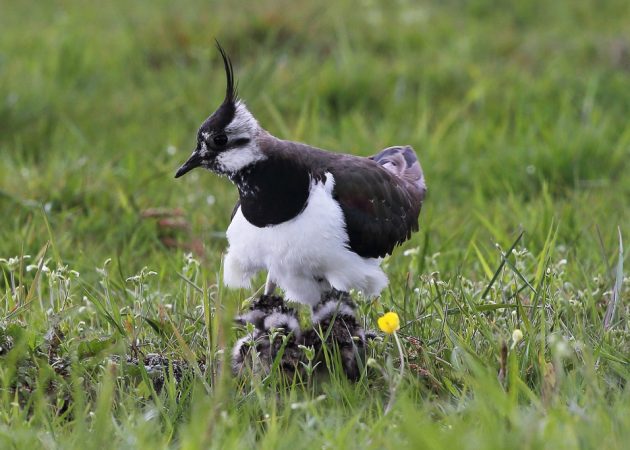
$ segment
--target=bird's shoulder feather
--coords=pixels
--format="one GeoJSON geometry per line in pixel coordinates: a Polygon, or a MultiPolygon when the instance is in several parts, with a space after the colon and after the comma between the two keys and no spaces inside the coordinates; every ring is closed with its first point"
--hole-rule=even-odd
{"type": "Polygon", "coordinates": [[[365,257],[382,257],[392,252],[395,246],[407,240],[413,232],[418,230],[418,218],[424,196],[424,190],[389,171],[373,159],[369,158],[330,152],[305,145],[288,141],[281,141],[283,145],[275,145],[273,157],[292,161],[297,171],[307,171],[312,179],[323,181],[329,172],[334,179],[333,196],[343,210],[349,241],[348,246],[358,254],[365,257]]]}

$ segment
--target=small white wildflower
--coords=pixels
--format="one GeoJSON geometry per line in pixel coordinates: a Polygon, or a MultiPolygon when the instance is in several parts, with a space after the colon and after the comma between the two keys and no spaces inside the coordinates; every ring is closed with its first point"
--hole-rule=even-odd
{"type": "Polygon", "coordinates": [[[516,330],[515,328],[512,334],[512,340],[514,345],[515,345],[523,339],[523,334],[521,330],[517,328],[516,330]]]}
{"type": "Polygon", "coordinates": [[[408,249],[403,252],[403,255],[406,256],[411,256],[419,254],[420,250],[420,248],[418,247],[413,247],[415,248],[408,249]]]}
{"type": "Polygon", "coordinates": [[[154,276],[157,275],[157,272],[150,270],[149,271],[147,267],[143,267],[139,273],[133,276],[127,278],[126,281],[129,282],[136,284],[140,284],[150,276],[154,276]]]}
{"type": "Polygon", "coordinates": [[[107,258],[103,264],[103,267],[99,268],[97,266],[96,270],[101,276],[105,278],[108,274],[107,267],[111,262],[111,258],[107,258]]]}
{"type": "Polygon", "coordinates": [[[313,404],[318,403],[326,399],[326,395],[322,394],[314,399],[315,400],[300,402],[295,402],[290,405],[291,409],[294,410],[304,409],[308,407],[313,404]]]}
{"type": "Polygon", "coordinates": [[[17,270],[19,267],[21,262],[27,260],[25,259],[30,259],[30,255],[23,255],[22,257],[18,256],[12,257],[8,259],[0,258],[0,263],[4,263],[7,267],[9,271],[13,272],[17,270]]]}
{"type": "Polygon", "coordinates": [[[26,267],[26,271],[29,272],[40,269],[40,263],[41,265],[41,272],[46,274],[50,274],[51,270],[48,266],[50,259],[47,259],[42,263],[41,259],[37,264],[31,264],[26,267]]]}
{"type": "Polygon", "coordinates": [[[572,351],[568,341],[565,337],[557,334],[553,334],[548,337],[548,342],[552,350],[556,357],[561,358],[566,358],[570,356],[572,351]]]}
{"type": "Polygon", "coordinates": [[[171,145],[168,145],[166,149],[167,154],[171,156],[175,155],[177,151],[177,149],[175,146],[171,145]]]}
{"type": "Polygon", "coordinates": [[[366,365],[369,367],[379,367],[379,365],[376,359],[369,357],[366,363],[366,365]]]}

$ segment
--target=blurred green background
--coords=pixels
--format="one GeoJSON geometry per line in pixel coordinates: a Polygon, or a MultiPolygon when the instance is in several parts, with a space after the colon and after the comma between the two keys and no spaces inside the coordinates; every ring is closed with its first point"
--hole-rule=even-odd
{"type": "Polygon", "coordinates": [[[0,259],[30,254],[29,265],[47,242],[50,268],[66,265],[80,273],[65,292],[49,276],[35,297],[10,285],[34,286],[35,274],[0,261],[3,313],[0,322],[0,347],[19,342],[9,354],[0,349],[0,443],[17,447],[148,447],[225,448],[264,447],[403,448],[626,447],[629,438],[629,283],[619,259],[618,227],[630,248],[630,3],[626,0],[493,1],[489,0],[364,1],[111,1],[107,2],[0,0],[0,259]],[[215,284],[226,242],[224,235],[237,194],[229,182],[199,169],[177,181],[173,174],[194,148],[197,127],[223,101],[225,73],[213,39],[218,39],[233,59],[240,95],[264,128],[279,137],[365,157],[391,145],[411,144],[419,155],[429,186],[419,232],[384,264],[391,284],[380,300],[360,307],[369,328],[386,309],[397,310],[406,326],[401,332],[409,365],[398,405],[391,415],[382,414],[398,353],[391,340],[380,341],[372,355],[386,370],[350,386],[333,373],[330,384],[284,387],[279,376],[199,391],[207,373],[158,394],[143,379],[116,376],[111,355],[157,351],[180,359],[220,360],[234,333],[225,324],[251,291],[224,291],[215,284]],[[515,327],[524,330],[524,341],[509,348],[510,377],[497,383],[500,353],[515,327]],[[604,330],[602,322],[617,280],[620,297],[615,324],[604,330]],[[145,267],[158,273],[146,285],[131,278],[145,267]],[[63,331],[65,338],[50,355],[50,329],[63,331]],[[60,373],[53,356],[73,363],[68,373],[60,373]],[[516,254],[501,257],[523,231],[516,254]],[[177,339],[160,328],[166,324],[182,332],[177,339]],[[181,260],[191,250],[201,266],[181,260]],[[109,272],[97,270],[111,257],[109,272]]]}
{"type": "Polygon", "coordinates": [[[236,195],[226,181],[200,171],[182,180],[172,180],[173,172],[190,153],[198,125],[221,102],[225,79],[213,40],[219,39],[234,61],[241,95],[264,127],[278,136],[337,151],[367,155],[393,144],[411,144],[418,150],[431,190],[421,222],[432,251],[458,252],[474,232],[486,230],[485,238],[499,241],[522,226],[532,239],[545,234],[553,217],[561,223],[562,240],[574,247],[590,237],[596,224],[613,244],[616,226],[628,220],[630,133],[630,26],[628,1],[562,1],[328,2],[280,1],[254,2],[107,2],[96,6],[74,1],[1,3],[0,70],[0,212],[4,218],[0,232],[0,255],[34,253],[48,239],[40,210],[44,206],[61,254],[89,267],[118,252],[130,266],[147,265],[143,258],[170,258],[161,248],[152,222],[139,219],[142,209],[157,207],[181,208],[207,246],[215,246],[208,232],[224,230],[236,195]]]}

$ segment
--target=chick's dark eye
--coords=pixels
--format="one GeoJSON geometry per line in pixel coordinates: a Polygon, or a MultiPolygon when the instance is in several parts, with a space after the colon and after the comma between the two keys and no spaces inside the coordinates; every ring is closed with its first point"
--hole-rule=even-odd
{"type": "Polygon", "coordinates": [[[218,134],[213,137],[213,141],[215,145],[219,146],[223,146],[227,144],[228,140],[227,136],[224,134],[218,134]]]}

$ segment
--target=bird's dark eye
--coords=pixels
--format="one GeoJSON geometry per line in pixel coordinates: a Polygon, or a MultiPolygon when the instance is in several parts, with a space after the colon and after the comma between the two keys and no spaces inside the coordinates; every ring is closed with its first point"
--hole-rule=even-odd
{"type": "Polygon", "coordinates": [[[227,136],[224,134],[218,134],[213,137],[213,141],[215,145],[219,146],[223,146],[227,144],[228,140],[227,136]]]}

